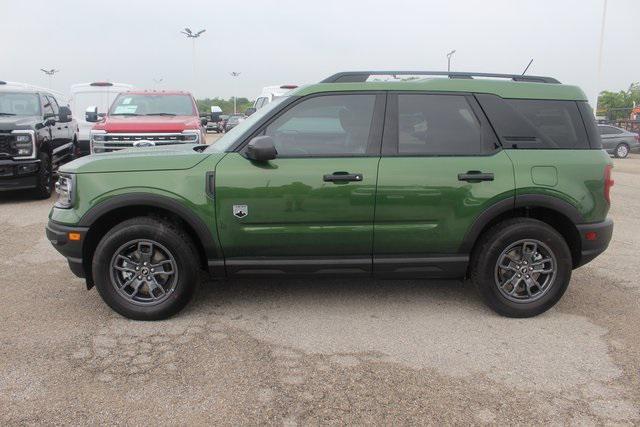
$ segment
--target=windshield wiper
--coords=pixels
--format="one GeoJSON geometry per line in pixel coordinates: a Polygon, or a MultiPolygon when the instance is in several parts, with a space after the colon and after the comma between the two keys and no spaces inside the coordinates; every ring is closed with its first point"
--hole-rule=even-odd
{"type": "Polygon", "coordinates": [[[109,115],[113,116],[139,116],[139,114],[133,113],[114,113],[109,115]]]}
{"type": "Polygon", "coordinates": [[[157,113],[148,113],[144,115],[151,116],[175,116],[177,115],[173,113],[159,112],[157,113]]]}
{"type": "Polygon", "coordinates": [[[0,115],[5,116],[14,116],[17,114],[11,113],[0,112],[0,115]]]}

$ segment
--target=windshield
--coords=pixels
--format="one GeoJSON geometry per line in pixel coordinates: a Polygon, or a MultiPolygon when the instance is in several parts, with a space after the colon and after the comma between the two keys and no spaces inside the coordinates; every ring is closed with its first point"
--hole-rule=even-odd
{"type": "Polygon", "coordinates": [[[0,92],[0,116],[40,116],[40,105],[37,94],[29,93],[22,93],[0,92]]]}
{"type": "Polygon", "coordinates": [[[224,152],[235,143],[237,139],[241,137],[245,132],[247,130],[257,122],[267,115],[286,99],[289,97],[282,97],[275,101],[268,104],[244,120],[240,121],[240,123],[231,130],[227,132],[218,140],[209,146],[205,151],[215,153],[220,153],[224,152]]]}
{"type": "Polygon", "coordinates": [[[125,93],[119,95],[113,104],[109,112],[110,116],[125,115],[185,115],[187,116],[196,115],[191,96],[180,94],[158,94],[154,93],[146,94],[133,94],[125,93]]]}

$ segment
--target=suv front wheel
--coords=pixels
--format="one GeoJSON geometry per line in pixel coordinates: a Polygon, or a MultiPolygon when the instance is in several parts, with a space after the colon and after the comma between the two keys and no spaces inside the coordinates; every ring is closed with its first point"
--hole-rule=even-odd
{"type": "Polygon", "coordinates": [[[92,267],[94,282],[101,297],[115,311],[126,317],[137,320],[158,320],[167,318],[181,310],[190,300],[197,285],[199,265],[197,252],[189,236],[171,222],[160,219],[145,217],[139,217],[124,221],[108,232],[98,244],[93,257],[92,267]]]}
{"type": "Polygon", "coordinates": [[[510,317],[531,317],[544,312],[555,305],[566,291],[571,277],[572,261],[570,250],[563,237],[554,229],[544,222],[529,218],[517,218],[501,222],[484,233],[474,251],[471,262],[471,277],[486,303],[499,314],[510,317]]]}

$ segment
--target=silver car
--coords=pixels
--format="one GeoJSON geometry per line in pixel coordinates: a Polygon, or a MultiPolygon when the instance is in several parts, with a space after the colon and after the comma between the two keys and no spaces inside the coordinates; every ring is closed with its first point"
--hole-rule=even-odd
{"type": "Polygon", "coordinates": [[[617,158],[624,158],[628,156],[629,152],[640,150],[640,136],[636,133],[630,132],[621,128],[609,125],[598,125],[598,129],[602,140],[602,146],[609,154],[613,154],[617,158]]]}

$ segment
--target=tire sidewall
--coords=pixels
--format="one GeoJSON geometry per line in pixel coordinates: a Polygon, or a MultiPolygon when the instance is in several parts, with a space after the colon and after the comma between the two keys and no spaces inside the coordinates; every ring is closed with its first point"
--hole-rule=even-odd
{"type": "Polygon", "coordinates": [[[198,277],[198,265],[196,261],[196,256],[189,245],[180,234],[176,233],[173,229],[160,222],[155,226],[151,224],[125,223],[112,229],[99,243],[94,254],[92,265],[93,278],[98,292],[106,303],[116,311],[126,317],[138,320],[159,320],[169,317],[182,309],[190,300],[194,292],[198,277]],[[178,279],[174,290],[168,298],[157,305],[149,306],[138,305],[130,302],[120,295],[112,283],[110,267],[112,258],[117,250],[126,243],[138,239],[147,239],[155,241],[164,246],[174,257],[177,269],[178,279]]]}
{"type": "Polygon", "coordinates": [[[487,242],[482,253],[478,254],[479,261],[476,265],[476,284],[486,302],[499,313],[511,317],[531,317],[546,311],[558,302],[566,290],[570,281],[572,269],[572,260],[570,251],[563,237],[556,231],[549,226],[537,220],[528,220],[524,222],[510,224],[503,228],[496,229],[492,239],[487,242]],[[516,242],[525,239],[534,239],[544,243],[555,256],[557,269],[555,278],[549,290],[540,299],[527,303],[520,303],[512,301],[503,296],[495,282],[495,270],[498,258],[507,247],[516,242]]]}
{"type": "Polygon", "coordinates": [[[51,159],[47,153],[41,153],[37,156],[40,161],[40,165],[36,179],[36,192],[38,197],[45,198],[50,198],[52,191],[51,187],[52,185],[52,170],[51,159]],[[48,177],[48,183],[47,180],[47,175],[48,177]]]}

